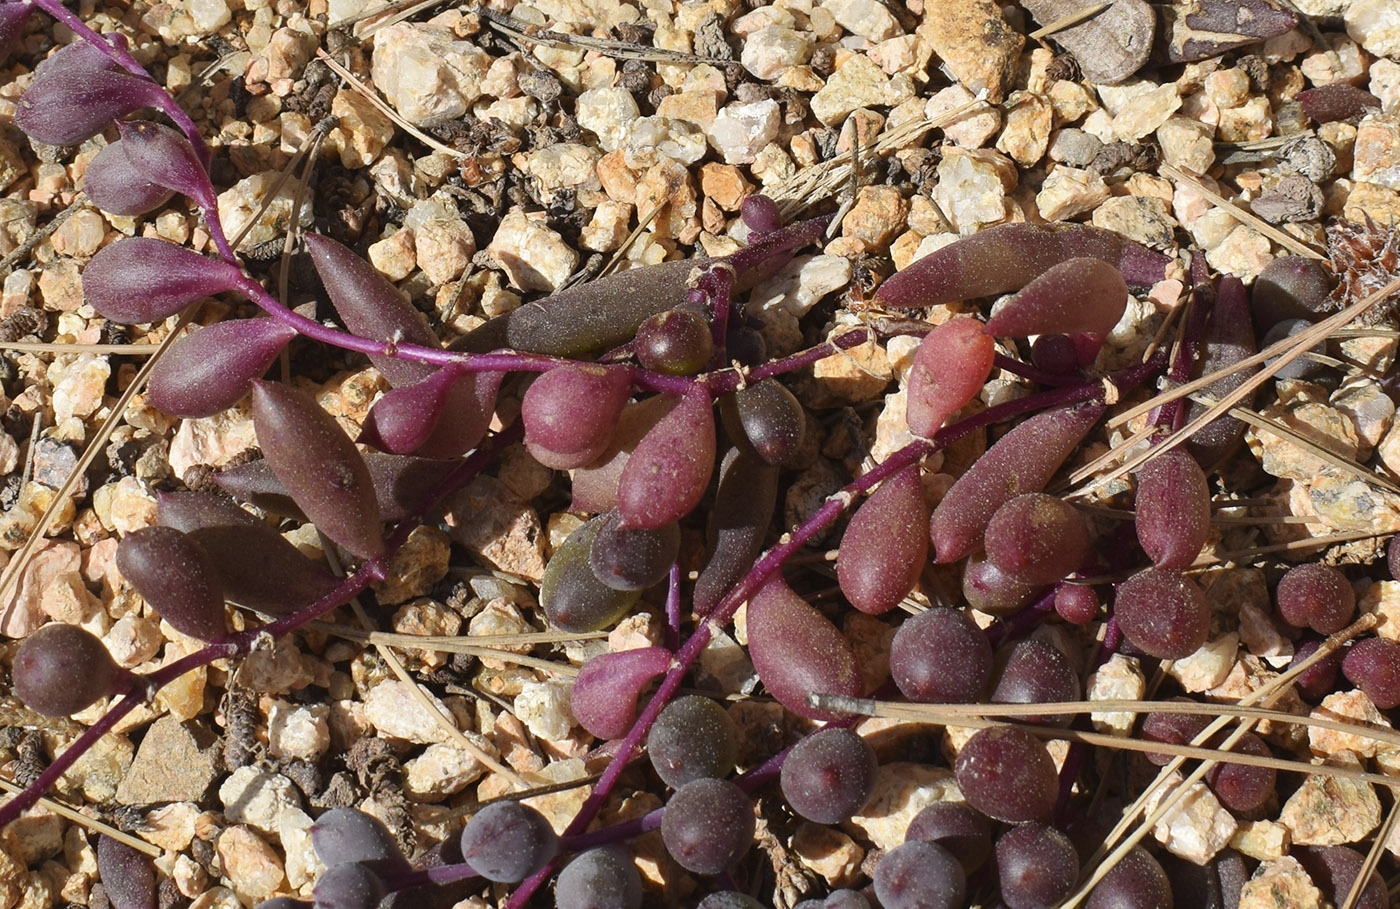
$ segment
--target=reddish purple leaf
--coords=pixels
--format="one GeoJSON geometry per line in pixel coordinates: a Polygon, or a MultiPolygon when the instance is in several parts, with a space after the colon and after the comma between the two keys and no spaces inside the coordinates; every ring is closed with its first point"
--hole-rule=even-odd
{"type": "Polygon", "coordinates": [[[1157,568],[1181,569],[1190,566],[1199,554],[1208,537],[1211,509],[1209,488],[1205,474],[1192,456],[1184,450],[1178,448],[1157,455],[1141,467],[1135,501],[1137,535],[1140,543],[1157,568]]]}
{"type": "Polygon", "coordinates": [[[921,528],[929,519],[929,510],[925,503],[917,465],[910,465],[883,481],[880,486],[855,512],[842,538],[837,563],[837,576],[843,594],[860,611],[874,615],[889,611],[899,604],[916,583],[927,558],[929,539],[923,533],[911,532],[911,528],[921,528]]]}
{"type": "Polygon", "coordinates": [[[87,265],[82,275],[84,296],[102,316],[110,320],[127,324],[158,321],[174,314],[193,301],[238,288],[245,277],[238,267],[220,260],[207,258],[185,248],[154,238],[137,237],[122,239],[100,250],[87,265]]]}
{"type": "Polygon", "coordinates": [[[907,422],[911,433],[921,438],[932,438],[948,418],[967,404],[978,394],[990,374],[995,354],[995,341],[984,332],[982,323],[975,319],[953,319],[936,327],[922,340],[909,373],[906,409],[907,422]]]}
{"type": "Polygon", "coordinates": [[[83,189],[94,204],[103,211],[119,215],[140,215],[158,208],[171,198],[173,191],[162,185],[148,181],[127,157],[124,142],[119,140],[104,147],[90,163],[85,173],[83,189]]]}
{"type": "Polygon", "coordinates": [[[1006,434],[954,483],[935,510],[931,520],[931,535],[937,562],[944,563],[965,558],[981,547],[986,526],[999,507],[1017,495],[1041,491],[1106,410],[1101,405],[1044,412],[1032,417],[1006,434]]]}
{"type": "Polygon", "coordinates": [[[17,2],[0,2],[0,61],[7,60],[24,31],[28,18],[35,6],[28,0],[17,0],[17,2]]]}
{"type": "Polygon", "coordinates": [[[103,52],[81,40],[62,49],[39,65],[32,82],[19,101],[13,122],[33,140],[50,145],[75,145],[95,135],[116,119],[143,107],[157,105],[169,98],[154,81],[140,78],[122,69],[103,52]]]}
{"type": "Polygon", "coordinates": [[[417,450],[431,435],[437,424],[448,392],[460,373],[455,369],[443,368],[415,384],[399,386],[383,395],[371,408],[365,421],[358,441],[392,454],[408,454],[417,450]]]}
{"type": "Polygon", "coordinates": [[[1110,264],[1092,257],[1078,257],[1055,265],[1034,279],[1000,306],[987,322],[986,331],[992,335],[1021,337],[1051,333],[1065,334],[1088,333],[1102,337],[1112,330],[1124,313],[1129,292],[1121,274],[1110,264]]]}
{"type": "Polygon", "coordinates": [[[209,178],[195,150],[185,136],[175,129],[146,121],[118,123],[126,156],[134,169],[145,179],[187,196],[203,209],[210,210],[217,208],[216,195],[209,178]]]}
{"type": "Polygon", "coordinates": [[[544,465],[556,469],[569,469],[586,465],[601,455],[611,441],[630,391],[630,384],[626,369],[589,364],[570,364],[545,372],[532,382],[522,399],[521,414],[527,450],[544,465]]]}
{"type": "MultiPolygon", "coordinates": [[[[391,343],[405,343],[432,348],[441,346],[426,319],[393,284],[365,260],[340,243],[320,235],[307,234],[305,243],[333,305],[350,331],[361,337],[391,343]]],[[[371,361],[393,386],[412,385],[432,375],[438,366],[386,356],[370,356],[371,361]]]]}
{"type": "Polygon", "coordinates": [[[495,410],[497,394],[505,373],[497,371],[460,373],[448,389],[441,417],[431,435],[415,452],[421,456],[440,459],[455,458],[474,448],[486,434],[495,410]]]}
{"type": "Polygon", "coordinates": [[[1338,82],[1323,85],[1298,92],[1297,100],[1304,113],[1318,123],[1346,120],[1361,116],[1369,109],[1379,110],[1382,106],[1381,100],[1371,93],[1348,83],[1338,82]]]}
{"type": "Polygon", "coordinates": [[[105,834],[98,837],[97,852],[98,874],[112,909],[155,909],[157,902],[157,890],[154,868],[149,858],[137,850],[105,834]]]}
{"type": "Polygon", "coordinates": [[[253,380],[262,376],[296,332],[272,317],[220,322],[198,329],[173,344],[151,372],[149,402],[167,414],[184,418],[210,417],[235,404],[249,392],[253,380]]]}
{"type": "Polygon", "coordinates": [[[750,655],[759,676],[769,693],[790,710],[809,719],[822,720],[836,719],[840,715],[813,709],[806,698],[813,693],[835,694],[856,697],[864,693],[852,646],[834,624],[788,587],[780,576],[774,576],[751,598],[747,608],[747,626],[750,655]]]}
{"type": "Polygon", "coordinates": [[[712,402],[708,390],[698,382],[687,390],[675,408],[661,420],[639,443],[624,467],[619,481],[617,507],[624,529],[655,529],[678,520],[690,512],[703,496],[714,467],[716,451],[716,437],[712,402]]]}
{"type": "Polygon", "coordinates": [[[158,614],[180,632],[207,641],[216,640],[227,634],[228,628],[223,589],[217,571],[207,553],[184,534],[169,527],[149,526],[130,533],[118,545],[115,562],[123,576],[158,614]]]}
{"type": "Polygon", "coordinates": [[[363,458],[335,420],[308,395],[281,384],[255,380],[253,387],[253,422],[259,444],[276,477],[306,515],[326,536],[361,558],[376,558],[384,553],[380,515],[371,478],[363,458]]]}
{"type": "Polygon", "coordinates": [[[580,670],[574,684],[571,697],[571,706],[574,717],[583,728],[600,739],[617,739],[627,734],[636,717],[637,699],[641,692],[652,680],[666,671],[670,665],[671,654],[662,647],[641,649],[601,654],[588,660],[580,670]]]}

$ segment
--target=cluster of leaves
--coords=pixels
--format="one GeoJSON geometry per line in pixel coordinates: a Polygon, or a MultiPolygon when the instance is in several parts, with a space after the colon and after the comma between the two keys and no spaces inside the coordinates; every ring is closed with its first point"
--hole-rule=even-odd
{"type": "MultiPolygon", "coordinates": [[[[872,894],[885,906],[962,905],[971,875],[994,855],[1000,898],[1013,907],[1057,903],[1079,880],[1079,855],[1065,827],[1078,759],[1059,774],[1036,728],[1061,722],[1031,705],[1078,699],[1080,680],[1058,648],[1023,635],[1052,614],[1076,626],[1109,616],[1109,645],[1161,660],[1188,656],[1207,640],[1211,610],[1187,573],[1208,539],[1210,499],[1206,470],[1239,441],[1240,427],[1223,419],[1147,464],[1136,480],[1136,550],[1105,557],[1080,511],[1044,490],[1106,412],[1104,387],[1126,392],[1164,369],[1165,356],[1109,377],[1094,371],[1101,346],[1123,316],[1130,289],[1163,279],[1168,259],[1113,233],[1091,227],[1014,224],[986,230],[920,260],[879,287],[878,303],[903,310],[1008,294],[989,319],[963,315],[926,328],[908,375],[905,420],[915,440],[854,481],[768,551],[781,472],[802,452],[808,414],[780,377],[873,336],[860,328],[791,358],[769,359],[732,291],[819,237],[827,218],[782,227],[771,200],[752,196],[742,209],[751,242],[734,256],[640,268],[557,294],[486,323],[461,351],[449,351],[397,289],[350,249],[314,233],[302,239],[344,331],[295,314],[244,271],[220,231],[206,150],[169,97],[126,54],[123,43],[81,30],[83,38],[43,63],[20,104],[15,122],[38,142],[73,145],[116,123],[120,136],[90,163],[87,189],[109,213],[144,214],[180,193],[205,214],[218,259],[151,238],[119,239],[94,257],[82,275],[87,302],[113,323],[159,322],[214,294],[241,294],[267,315],[201,327],[176,341],[150,374],[150,402],[175,417],[211,416],[249,396],[263,460],[223,472],[218,481],[232,496],[313,526],[359,563],[340,581],[231,500],[189,491],[162,497],[157,525],[126,535],[117,550],[120,572],[166,622],[210,647],[144,677],[117,668],[97,638],[74,626],[51,624],[25,640],[11,668],[15,689],[33,710],[63,716],[120,694],[104,719],[0,814],[13,818],[102,733],[156,688],[195,666],[249,651],[261,633],[283,634],[327,613],[378,578],[412,527],[516,439],[545,467],[572,471],[574,510],[593,515],[552,553],[539,596],[550,623],[565,631],[603,631],[640,607],[644,591],[666,584],[669,645],[600,655],[582,666],[571,696],[575,719],[617,755],[562,838],[534,810],[508,800],[477,811],[459,837],[410,863],[384,826],[360,811],[328,811],[311,832],[326,871],[313,892],[316,907],[355,909],[449,895],[461,880],[519,883],[510,904],[520,906],[573,854],[554,882],[558,907],[641,905],[641,881],[623,842],[658,827],[670,855],[691,873],[726,877],[754,842],[753,794],[775,777],[793,814],[819,824],[842,823],[861,809],[875,787],[878,761],[841,700],[868,694],[851,641],[783,575],[790,557],[858,500],[842,536],[835,572],[844,601],[874,617],[905,603],[929,561],[961,564],[966,602],[1006,622],[986,633],[962,610],[939,605],[899,622],[890,652],[892,682],[912,702],[1026,704],[1018,725],[984,728],[962,745],[953,770],[966,803],[933,805],[876,867],[872,894]],[[674,696],[701,651],[747,602],[747,649],[766,692],[792,712],[828,725],[734,781],[738,732],[713,700],[674,696]],[[262,376],[296,336],[365,354],[389,383],[354,440],[307,393],[262,376]],[[584,833],[641,745],[671,793],[664,809],[635,823],[584,833]],[[929,509],[921,462],[960,437],[1019,414],[1033,414],[1001,437],[929,509]],[[1040,381],[1045,390],[966,416],[995,367],[1040,381]],[[489,434],[502,384],[511,373],[532,374],[516,427],[489,434]],[[705,519],[706,558],[693,586],[682,588],[677,565],[684,525],[705,519]],[[262,628],[231,634],[227,601],[274,618],[262,628]],[[997,354],[996,340],[1033,337],[1030,364],[997,354]],[[1084,577],[1123,575],[1106,606],[1084,577]],[[123,118],[150,106],[182,128],[123,118]]],[[[1255,351],[1248,297],[1227,279],[1209,316],[1171,370],[1177,382],[1237,362],[1255,351]]],[[[1326,636],[1345,627],[1355,613],[1344,575],[1306,565],[1279,585],[1278,610],[1284,621],[1326,636]]],[[[1384,708],[1400,704],[1400,647],[1375,639],[1354,646],[1339,668],[1384,708]]],[[[1140,849],[1100,883],[1089,905],[1170,900],[1167,871],[1140,849]]],[[[1256,813],[1276,789],[1273,771],[1223,766],[1207,782],[1232,811],[1256,813]]],[[[151,904],[150,870],[104,840],[99,861],[118,909],[151,904]]],[[[1289,262],[1260,283],[1277,295],[1253,306],[1314,317],[1320,307],[1289,262]]],[[[1142,730],[1157,742],[1191,742],[1204,728],[1163,715],[1142,730]]],[[[0,3],[0,36],[30,9],[25,2],[0,3]]],[[[1160,413],[1163,434],[1192,419],[1190,406],[1160,413]]],[[[819,906],[867,905],[862,894],[838,890],[819,906]]],[[[747,898],[732,892],[711,895],[701,906],[742,906],[747,898]]],[[[1312,692],[1330,691],[1336,669],[1309,677],[1312,692]]],[[[1268,754],[1267,743],[1253,736],[1238,751],[1268,754]]]]}

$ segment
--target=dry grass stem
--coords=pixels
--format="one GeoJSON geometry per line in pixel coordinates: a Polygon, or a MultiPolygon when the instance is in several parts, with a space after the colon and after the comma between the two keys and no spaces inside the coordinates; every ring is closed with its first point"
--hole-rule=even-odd
{"type": "Polygon", "coordinates": [[[402,129],[430,147],[459,160],[464,160],[471,157],[440,142],[403,119],[392,107],[384,102],[374,90],[370,89],[322,48],[317,48],[316,55],[351,88],[364,97],[378,110],[402,129]]]}
{"type": "MultiPolygon", "coordinates": [[[[37,804],[49,812],[118,841],[135,849],[152,858],[157,858],[162,854],[162,850],[140,838],[127,833],[100,820],[84,814],[62,803],[43,796],[37,804]]],[[[0,790],[13,794],[18,794],[24,791],[24,787],[18,786],[4,778],[0,778],[0,790]]]]}
{"type": "Polygon", "coordinates": [[[1206,187],[1196,175],[1190,174],[1164,161],[1160,166],[1161,173],[1169,178],[1189,185],[1231,216],[1298,255],[1313,259],[1326,261],[1326,255],[1313,247],[1280,230],[1252,213],[1206,187]]]}
{"type": "Polygon", "coordinates": [[[1110,1],[1087,7],[1069,15],[1063,17],[1029,33],[1028,37],[1033,40],[1039,41],[1058,32],[1072,27],[1096,16],[1114,4],[1110,1]]]}

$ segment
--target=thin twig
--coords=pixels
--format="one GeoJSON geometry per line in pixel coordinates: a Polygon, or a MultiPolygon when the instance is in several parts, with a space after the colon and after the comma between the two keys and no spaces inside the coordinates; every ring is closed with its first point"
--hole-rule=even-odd
{"type": "MultiPolygon", "coordinates": [[[[160,857],[162,850],[140,838],[127,833],[100,820],[89,816],[62,803],[46,797],[41,797],[38,801],[37,805],[56,815],[116,840],[153,858],[160,857]]],[[[24,792],[24,788],[0,777],[0,789],[13,794],[24,792]]]]}
{"type": "Polygon", "coordinates": [[[1208,188],[1197,176],[1190,174],[1171,164],[1164,162],[1159,167],[1160,172],[1171,179],[1187,184],[1237,220],[1278,243],[1298,255],[1313,259],[1326,261],[1327,256],[1308,244],[1282,231],[1245,209],[1208,188]]]}
{"type": "Polygon", "coordinates": [[[1098,15],[1113,5],[1112,0],[1092,6],[1087,7],[1065,16],[1029,33],[1028,37],[1033,40],[1039,41],[1060,31],[1070,28],[1098,15]]]}
{"type": "Polygon", "coordinates": [[[430,147],[459,160],[467,159],[469,156],[440,142],[411,124],[380,98],[376,92],[366,86],[347,69],[321,48],[317,48],[316,54],[332,71],[345,80],[348,86],[365,98],[377,109],[397,125],[430,147]]]}

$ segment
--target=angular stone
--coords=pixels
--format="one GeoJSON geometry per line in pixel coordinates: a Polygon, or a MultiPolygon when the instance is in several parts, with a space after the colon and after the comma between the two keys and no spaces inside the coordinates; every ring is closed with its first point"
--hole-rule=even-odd
{"type": "Polygon", "coordinates": [[[217,775],[220,759],[216,740],[212,734],[191,724],[184,724],[169,715],[158,719],[147,729],[129,770],[123,777],[117,789],[116,799],[124,805],[142,805],[156,802],[179,801],[198,802],[202,799],[217,775]]]}
{"type": "Polygon", "coordinates": [[[481,95],[481,82],[485,77],[491,62],[490,56],[473,42],[454,40],[449,30],[421,24],[401,23],[384,28],[375,34],[371,73],[375,85],[400,115],[416,126],[431,125],[462,117],[481,95]]]}
{"type": "Polygon", "coordinates": [[[810,103],[812,112],[823,124],[830,126],[841,123],[847,115],[859,109],[882,106],[892,103],[890,79],[874,62],[864,55],[855,54],[848,57],[843,65],[838,67],[821,90],[811,97],[810,103]]]}
{"type": "Polygon", "coordinates": [[[918,34],[931,45],[938,57],[960,83],[973,93],[986,91],[988,101],[994,104],[1000,103],[1013,79],[1017,62],[1026,39],[1007,23],[998,5],[992,0],[946,0],[926,5],[918,34]]]}

